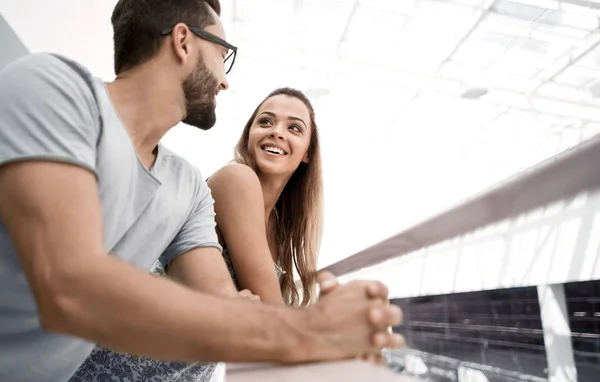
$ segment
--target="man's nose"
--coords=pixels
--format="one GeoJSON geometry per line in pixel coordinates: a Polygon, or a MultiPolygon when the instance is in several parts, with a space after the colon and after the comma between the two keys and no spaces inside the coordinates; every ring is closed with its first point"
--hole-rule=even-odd
{"type": "Polygon", "coordinates": [[[219,86],[219,90],[226,90],[230,87],[229,86],[228,82],[226,78],[225,78],[220,82],[219,86]]]}

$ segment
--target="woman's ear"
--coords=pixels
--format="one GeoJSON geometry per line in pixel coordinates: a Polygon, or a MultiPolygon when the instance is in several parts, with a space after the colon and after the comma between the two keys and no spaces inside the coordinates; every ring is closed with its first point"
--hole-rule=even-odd
{"type": "Polygon", "coordinates": [[[305,154],[302,160],[303,163],[307,164],[309,163],[308,152],[306,153],[305,154]]]}

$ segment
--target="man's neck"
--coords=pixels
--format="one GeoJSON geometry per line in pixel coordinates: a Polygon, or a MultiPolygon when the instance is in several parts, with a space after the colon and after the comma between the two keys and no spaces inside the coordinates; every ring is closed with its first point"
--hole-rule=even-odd
{"type": "Polygon", "coordinates": [[[117,114],[130,136],[138,154],[144,163],[154,162],[155,149],[162,138],[170,129],[181,121],[185,114],[185,101],[181,86],[173,77],[167,77],[163,71],[153,70],[152,63],[147,65],[142,65],[134,70],[119,75],[113,82],[107,84],[108,91],[117,114]]]}

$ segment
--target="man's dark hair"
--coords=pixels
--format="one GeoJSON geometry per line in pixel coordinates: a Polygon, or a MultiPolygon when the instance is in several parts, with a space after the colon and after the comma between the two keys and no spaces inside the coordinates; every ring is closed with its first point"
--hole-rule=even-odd
{"type": "Polygon", "coordinates": [[[122,72],[143,63],[152,57],[159,49],[163,37],[161,31],[178,23],[183,23],[201,28],[217,23],[210,11],[211,7],[218,16],[221,10],[219,0],[119,0],[115,7],[111,18],[114,36],[114,68],[117,75],[122,72]]]}

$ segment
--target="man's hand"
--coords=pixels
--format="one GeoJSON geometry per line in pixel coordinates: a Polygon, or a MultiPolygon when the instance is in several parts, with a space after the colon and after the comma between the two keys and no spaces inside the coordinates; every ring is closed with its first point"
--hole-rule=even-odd
{"type": "MultiPolygon", "coordinates": [[[[389,329],[384,332],[380,331],[375,332],[372,338],[372,345],[378,349],[375,352],[367,353],[361,356],[362,359],[374,364],[384,364],[385,360],[381,353],[381,348],[398,348],[404,346],[405,342],[402,336],[392,333],[389,329]]],[[[325,296],[334,290],[340,285],[336,277],[328,271],[323,271],[318,273],[319,293],[319,297],[325,296]]],[[[380,300],[388,305],[388,290],[386,286],[379,282],[371,282],[366,285],[366,293],[370,298],[380,300]]],[[[371,315],[372,322],[374,325],[372,314],[371,315]]]]}
{"type": "MultiPolygon", "coordinates": [[[[328,281],[323,283],[325,287],[319,301],[314,305],[305,310],[304,315],[308,336],[296,355],[303,361],[324,361],[360,357],[365,354],[380,352],[383,347],[398,347],[400,340],[399,336],[389,333],[388,328],[400,324],[402,319],[399,307],[389,305],[387,301],[387,289],[381,283],[360,281],[353,281],[344,285],[338,285],[333,281],[328,281]]],[[[324,278],[331,278],[326,274],[324,278]]]]}

